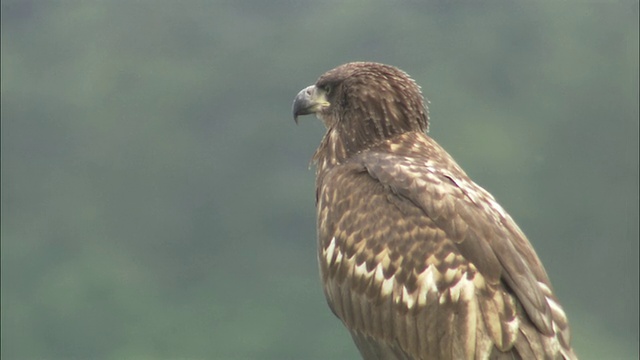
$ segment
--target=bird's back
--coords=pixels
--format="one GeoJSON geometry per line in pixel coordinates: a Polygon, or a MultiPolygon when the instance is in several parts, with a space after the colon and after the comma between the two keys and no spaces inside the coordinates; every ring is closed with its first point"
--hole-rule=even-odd
{"type": "Polygon", "coordinates": [[[344,163],[318,170],[318,216],[319,258],[326,297],[332,310],[345,323],[364,359],[477,359],[496,358],[553,359],[576,358],[569,345],[569,330],[565,315],[556,298],[540,261],[526,238],[512,220],[488,193],[471,181],[445,151],[423,133],[413,132],[397,136],[359,154],[344,163]]]}

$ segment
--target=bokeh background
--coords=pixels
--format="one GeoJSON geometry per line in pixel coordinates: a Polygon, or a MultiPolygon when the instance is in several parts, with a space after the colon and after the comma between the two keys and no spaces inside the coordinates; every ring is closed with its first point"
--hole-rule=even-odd
{"type": "Polygon", "coordinates": [[[361,1],[73,1],[1,1],[1,326],[2,359],[353,359],[359,358],[348,334],[326,306],[319,282],[315,251],[314,173],[308,163],[325,130],[320,122],[307,116],[295,127],[290,109],[294,95],[325,71],[347,61],[368,60],[393,64],[413,75],[431,102],[431,135],[449,151],[476,182],[492,192],[525,231],[541,257],[572,323],[575,348],[582,359],[638,359],[638,96],[638,1],[630,1],[361,1]]]}

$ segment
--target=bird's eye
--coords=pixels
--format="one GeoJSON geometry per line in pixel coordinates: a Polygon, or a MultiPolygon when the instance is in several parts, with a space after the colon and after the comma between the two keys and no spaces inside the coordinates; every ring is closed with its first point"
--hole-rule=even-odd
{"type": "Polygon", "coordinates": [[[332,88],[330,86],[326,85],[323,88],[323,89],[327,96],[331,94],[332,90],[332,88]]]}

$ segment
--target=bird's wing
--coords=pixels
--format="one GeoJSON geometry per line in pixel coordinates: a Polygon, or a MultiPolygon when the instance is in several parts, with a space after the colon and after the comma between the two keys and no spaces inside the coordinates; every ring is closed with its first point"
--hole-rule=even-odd
{"type": "Polygon", "coordinates": [[[456,358],[484,358],[516,347],[521,357],[552,358],[568,348],[568,328],[565,315],[554,296],[541,263],[527,240],[517,226],[491,196],[454,167],[387,151],[370,150],[353,157],[348,163],[334,168],[319,183],[318,206],[319,254],[325,292],[331,308],[350,330],[362,354],[373,351],[380,358],[456,358]]]}

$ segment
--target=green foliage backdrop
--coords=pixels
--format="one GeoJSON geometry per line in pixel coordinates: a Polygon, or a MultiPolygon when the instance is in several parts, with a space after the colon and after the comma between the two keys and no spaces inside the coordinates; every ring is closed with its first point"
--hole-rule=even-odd
{"type": "Polygon", "coordinates": [[[2,177],[1,354],[3,359],[354,359],[358,356],[346,332],[325,305],[318,278],[315,251],[314,175],[307,164],[324,131],[320,122],[306,117],[296,128],[289,112],[293,96],[326,70],[347,61],[368,60],[395,64],[414,76],[431,102],[431,135],[445,147],[477,182],[494,194],[526,232],[542,258],[573,325],[575,347],[583,359],[630,359],[638,357],[638,2],[629,0],[476,2],[438,1],[171,1],[58,1],[2,0],[1,11],[1,163],[2,177]]]}

